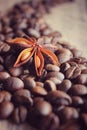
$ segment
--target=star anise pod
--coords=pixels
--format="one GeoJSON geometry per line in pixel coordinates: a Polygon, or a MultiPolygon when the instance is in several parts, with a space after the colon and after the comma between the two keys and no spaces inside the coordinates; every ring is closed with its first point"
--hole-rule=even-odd
{"type": "Polygon", "coordinates": [[[39,76],[43,73],[42,72],[44,65],[44,59],[43,54],[47,55],[52,60],[53,64],[58,65],[59,65],[59,63],[58,59],[54,53],[49,50],[45,48],[43,44],[38,44],[43,41],[41,38],[37,40],[34,38],[27,38],[29,39],[23,38],[15,38],[7,41],[8,43],[14,45],[12,44],[17,45],[24,47],[23,51],[21,52],[17,58],[16,63],[15,61],[14,67],[18,67],[24,64],[29,61],[32,56],[34,55],[34,59],[35,67],[37,75],[38,76],[39,76]]]}

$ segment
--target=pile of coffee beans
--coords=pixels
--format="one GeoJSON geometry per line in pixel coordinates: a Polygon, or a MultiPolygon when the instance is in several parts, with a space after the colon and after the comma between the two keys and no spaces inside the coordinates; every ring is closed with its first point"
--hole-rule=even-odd
{"type": "Polygon", "coordinates": [[[79,50],[64,42],[59,42],[59,37],[61,37],[60,33],[52,30],[44,20],[42,15],[47,12],[48,8],[47,3],[39,0],[33,0],[28,2],[23,2],[16,5],[5,15],[0,12],[0,119],[11,119],[14,123],[19,124],[27,122],[38,130],[87,130],[87,59],[84,57],[82,57],[82,53],[79,50]],[[40,37],[44,38],[45,40],[44,44],[52,50],[58,58],[60,63],[60,66],[53,65],[49,59],[45,57],[46,62],[41,76],[37,77],[33,61],[33,57],[25,64],[19,67],[14,68],[13,66],[18,55],[21,49],[16,46],[9,46],[5,40],[10,39],[17,37],[26,37],[27,35],[35,37],[36,39],[40,37]],[[55,49],[51,49],[55,47],[55,49]]]}

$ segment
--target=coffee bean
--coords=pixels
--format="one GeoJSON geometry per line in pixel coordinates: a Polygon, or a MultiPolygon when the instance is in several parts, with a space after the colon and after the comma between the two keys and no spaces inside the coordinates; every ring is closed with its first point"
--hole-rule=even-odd
{"type": "Polygon", "coordinates": [[[33,36],[34,37],[39,38],[40,37],[40,33],[36,30],[32,28],[29,28],[28,31],[29,35],[33,36]]]}
{"type": "Polygon", "coordinates": [[[58,66],[50,64],[47,64],[45,67],[47,71],[59,71],[60,69],[58,66]]]}
{"type": "Polygon", "coordinates": [[[50,80],[46,80],[44,84],[44,88],[49,92],[49,91],[53,91],[56,90],[56,85],[54,84],[55,83],[50,80]]]}
{"type": "Polygon", "coordinates": [[[9,91],[13,92],[20,89],[24,88],[24,84],[22,80],[18,78],[14,77],[11,77],[7,78],[4,82],[4,88],[9,91]]]}
{"type": "Polygon", "coordinates": [[[11,102],[5,101],[6,102],[2,102],[0,105],[0,119],[4,119],[8,118],[11,114],[14,108],[13,104],[11,102]]]}
{"type": "Polygon", "coordinates": [[[82,56],[82,52],[75,48],[71,49],[72,52],[74,57],[81,57],[82,56]]]}
{"type": "Polygon", "coordinates": [[[52,111],[52,105],[51,107],[50,103],[47,102],[42,100],[43,101],[39,101],[35,106],[36,115],[37,114],[44,116],[45,116],[49,115],[52,111]]]}
{"type": "Polygon", "coordinates": [[[72,84],[70,80],[66,79],[64,80],[63,81],[59,86],[58,84],[57,88],[58,90],[62,90],[62,91],[66,92],[70,89],[72,84]]]}
{"type": "Polygon", "coordinates": [[[54,77],[47,79],[51,81],[52,81],[55,85],[57,85],[61,83],[63,81],[61,81],[54,77]]]}
{"type": "Polygon", "coordinates": [[[12,97],[11,93],[10,93],[6,91],[0,91],[0,103],[4,102],[5,101],[11,101],[11,97],[12,97]]]}
{"type": "Polygon", "coordinates": [[[15,67],[12,68],[9,70],[11,75],[16,77],[21,75],[23,72],[23,68],[21,67],[13,68],[15,67]]]}
{"type": "Polygon", "coordinates": [[[2,72],[0,72],[0,81],[4,81],[6,79],[10,77],[10,74],[4,71],[2,72]]]}
{"type": "Polygon", "coordinates": [[[47,95],[47,90],[46,92],[45,88],[38,86],[34,86],[36,87],[33,87],[31,91],[32,91],[32,93],[38,96],[43,96],[47,95]]]}
{"type": "Polygon", "coordinates": [[[33,78],[28,77],[24,79],[24,83],[25,87],[26,88],[30,90],[34,87],[36,86],[36,84],[33,78]]]}
{"type": "Polygon", "coordinates": [[[81,73],[83,74],[87,74],[87,69],[83,69],[81,73]]]}
{"type": "Polygon", "coordinates": [[[81,97],[77,96],[73,96],[72,99],[72,104],[74,107],[78,107],[84,103],[83,99],[81,97]]]}
{"type": "Polygon", "coordinates": [[[67,105],[71,103],[72,102],[71,97],[67,94],[61,91],[57,90],[56,91],[52,91],[47,94],[46,99],[48,101],[52,103],[52,104],[59,105],[67,105]]]}
{"type": "Polygon", "coordinates": [[[78,76],[76,82],[80,84],[87,84],[87,74],[82,74],[78,76]]]}
{"type": "Polygon", "coordinates": [[[3,53],[1,54],[8,52],[10,50],[10,46],[8,44],[4,43],[5,44],[0,45],[0,53],[3,53]]]}
{"type": "Polygon", "coordinates": [[[4,63],[4,59],[0,56],[0,63],[3,64],[4,63]]]}
{"type": "Polygon", "coordinates": [[[61,110],[60,110],[58,114],[60,118],[62,123],[64,123],[70,120],[71,119],[77,119],[79,116],[78,112],[75,108],[71,107],[65,107],[61,110]]]}
{"type": "Polygon", "coordinates": [[[27,115],[27,111],[26,107],[22,106],[18,106],[20,107],[15,108],[12,114],[12,118],[14,122],[14,123],[18,124],[23,123],[26,121],[27,115]]]}
{"type": "Polygon", "coordinates": [[[36,86],[38,86],[43,87],[44,85],[44,83],[37,81],[36,82],[36,86]]]}
{"type": "Polygon", "coordinates": [[[82,113],[80,117],[81,117],[81,125],[82,123],[85,128],[84,129],[86,130],[87,126],[87,113],[82,113]]]}
{"type": "Polygon", "coordinates": [[[66,72],[66,78],[71,79],[73,79],[77,77],[81,74],[81,71],[79,67],[70,67],[66,72]]]}
{"type": "Polygon", "coordinates": [[[54,77],[61,81],[65,78],[64,77],[63,73],[59,72],[49,72],[46,77],[46,79],[54,77]]]}
{"type": "Polygon", "coordinates": [[[21,89],[17,91],[16,91],[13,96],[13,100],[15,103],[16,104],[22,104],[26,105],[27,104],[32,105],[33,103],[33,101],[31,97],[30,91],[26,89],[21,89]]]}
{"type": "Polygon", "coordinates": [[[4,71],[4,66],[0,64],[0,72],[3,71],[4,71]]]}
{"type": "Polygon", "coordinates": [[[66,62],[66,63],[61,64],[61,65],[60,68],[61,66],[61,71],[64,72],[70,68],[70,64],[66,62]]]}
{"type": "Polygon", "coordinates": [[[71,90],[70,88],[69,93],[76,96],[79,95],[86,95],[87,93],[87,89],[85,85],[77,84],[73,85],[72,84],[71,90]]]}

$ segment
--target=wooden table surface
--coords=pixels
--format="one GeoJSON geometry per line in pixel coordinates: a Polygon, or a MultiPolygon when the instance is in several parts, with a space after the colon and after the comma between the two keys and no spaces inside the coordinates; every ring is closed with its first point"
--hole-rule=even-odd
{"type": "MultiPolygon", "coordinates": [[[[87,11],[86,4],[87,6],[86,0],[75,0],[75,2],[73,3],[67,3],[57,6],[54,8],[52,10],[51,14],[48,14],[44,16],[44,17],[50,26],[55,30],[56,30],[60,31],[63,35],[63,36],[62,40],[67,41],[72,45],[81,50],[82,51],[84,56],[87,57],[87,11]]],[[[32,130],[32,128],[27,124],[23,124],[19,126],[12,124],[6,121],[1,121],[0,124],[0,130],[32,130]]],[[[6,0],[0,0],[0,9],[1,11],[5,11],[13,5],[18,2],[23,0],[8,0],[6,3],[6,0]]]]}

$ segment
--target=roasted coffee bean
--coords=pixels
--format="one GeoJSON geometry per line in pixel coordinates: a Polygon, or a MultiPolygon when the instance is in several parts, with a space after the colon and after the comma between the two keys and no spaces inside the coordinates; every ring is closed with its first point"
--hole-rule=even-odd
{"type": "Polygon", "coordinates": [[[73,96],[72,99],[72,104],[74,107],[78,107],[82,105],[84,102],[82,98],[78,96],[73,96]]]}
{"type": "Polygon", "coordinates": [[[0,81],[3,81],[11,76],[10,75],[8,72],[2,71],[4,72],[0,72],[0,81]]]}
{"type": "Polygon", "coordinates": [[[46,80],[44,84],[44,88],[49,92],[49,91],[53,91],[56,90],[56,85],[54,84],[55,83],[50,80],[46,80]]]}
{"type": "Polygon", "coordinates": [[[61,64],[61,65],[60,68],[61,66],[61,71],[64,72],[70,68],[70,64],[66,62],[66,63],[61,64]]]}
{"type": "Polygon", "coordinates": [[[14,107],[12,103],[7,101],[3,102],[0,104],[0,119],[5,119],[9,117],[13,111],[14,107]]]}
{"type": "Polygon", "coordinates": [[[87,93],[87,87],[84,85],[78,84],[74,84],[76,85],[72,85],[71,89],[69,91],[70,94],[75,96],[82,95],[86,95],[87,93]]]}
{"type": "Polygon", "coordinates": [[[76,82],[76,83],[83,84],[87,84],[87,74],[82,74],[78,76],[76,82]]]}
{"type": "Polygon", "coordinates": [[[82,52],[79,50],[75,48],[71,49],[72,52],[74,57],[81,57],[82,56],[82,52]]]}
{"type": "Polygon", "coordinates": [[[47,91],[45,90],[46,89],[40,86],[36,86],[34,87],[33,87],[31,91],[32,91],[32,93],[36,95],[43,96],[47,95],[47,91]]]}
{"type": "Polygon", "coordinates": [[[0,72],[3,71],[4,71],[4,66],[0,64],[0,72]]]}
{"type": "Polygon", "coordinates": [[[62,123],[64,123],[70,120],[71,119],[77,119],[79,117],[79,113],[78,112],[75,108],[71,107],[64,107],[64,108],[60,110],[58,114],[60,118],[62,123]]]}
{"type": "Polygon", "coordinates": [[[32,105],[33,103],[33,101],[31,97],[30,91],[26,89],[21,89],[17,91],[16,91],[13,96],[13,100],[15,103],[15,104],[19,105],[17,104],[22,104],[26,105],[27,104],[32,105]]]}
{"type": "Polygon", "coordinates": [[[65,78],[64,77],[63,73],[59,72],[49,72],[46,77],[46,79],[54,77],[61,81],[65,78]]]}
{"type": "Polygon", "coordinates": [[[8,44],[4,43],[5,44],[0,45],[0,53],[3,53],[1,54],[8,52],[10,50],[10,46],[8,44]]]}
{"type": "Polygon", "coordinates": [[[24,88],[24,84],[22,80],[16,77],[11,77],[7,78],[4,82],[4,88],[9,91],[13,92],[20,89],[24,88]]]}
{"type": "Polygon", "coordinates": [[[44,116],[39,120],[37,125],[37,129],[42,130],[49,130],[47,129],[52,130],[57,130],[59,127],[60,121],[58,117],[59,116],[57,116],[53,113],[49,114],[48,116],[44,116]]]}
{"type": "Polygon", "coordinates": [[[15,108],[12,114],[12,118],[14,122],[14,123],[18,124],[23,123],[26,121],[27,117],[27,111],[26,107],[22,106],[18,106],[20,107],[15,108]]]}
{"type": "Polygon", "coordinates": [[[46,99],[46,100],[50,102],[54,105],[67,105],[71,103],[72,103],[71,97],[67,94],[61,91],[57,90],[56,91],[52,91],[47,94],[46,99]]]}
{"type": "Polygon", "coordinates": [[[81,73],[83,74],[87,74],[87,69],[83,69],[81,73]]]}
{"type": "Polygon", "coordinates": [[[29,35],[34,37],[39,38],[40,36],[40,35],[39,31],[36,30],[32,28],[29,28],[28,31],[29,35]]]}
{"type": "Polygon", "coordinates": [[[3,64],[4,63],[4,59],[0,56],[0,63],[3,64]]]}
{"type": "Polygon", "coordinates": [[[56,50],[56,54],[59,60],[59,61],[61,64],[64,63],[72,58],[73,56],[70,50],[63,48],[60,49],[59,48],[57,52],[56,50]]]}
{"type": "Polygon", "coordinates": [[[24,83],[25,87],[26,88],[30,90],[34,87],[36,86],[36,84],[33,78],[28,77],[24,79],[24,83]]]}
{"type": "Polygon", "coordinates": [[[9,70],[11,75],[16,77],[21,75],[23,72],[23,68],[21,67],[13,68],[15,67],[12,68],[9,70]]]}
{"type": "Polygon", "coordinates": [[[49,115],[52,111],[52,106],[50,105],[51,104],[45,101],[41,100],[42,101],[37,102],[37,104],[36,104],[34,109],[35,109],[36,114],[40,115],[45,116],[49,115]]]}
{"type": "Polygon", "coordinates": [[[51,81],[52,81],[55,85],[57,85],[61,83],[63,81],[61,81],[54,77],[47,79],[51,81]]]}
{"type": "Polygon", "coordinates": [[[37,81],[36,82],[36,86],[40,86],[43,87],[44,85],[44,83],[37,81]]]}
{"type": "Polygon", "coordinates": [[[81,119],[81,125],[82,123],[85,128],[85,130],[86,130],[87,126],[87,113],[82,113],[80,117],[81,119]]]}
{"type": "Polygon", "coordinates": [[[61,90],[65,92],[66,92],[71,88],[72,84],[70,80],[67,79],[63,80],[63,82],[59,85],[58,85],[57,89],[60,90],[61,90]]]}
{"type": "Polygon", "coordinates": [[[0,91],[0,103],[4,102],[5,101],[11,101],[11,97],[12,97],[11,93],[10,93],[6,91],[0,91]]]}
{"type": "Polygon", "coordinates": [[[60,69],[58,66],[50,64],[47,64],[45,67],[47,71],[59,71],[60,69]]]}
{"type": "Polygon", "coordinates": [[[70,67],[66,72],[65,76],[66,74],[66,78],[71,79],[73,79],[77,77],[81,74],[81,69],[78,67],[70,67]]]}

